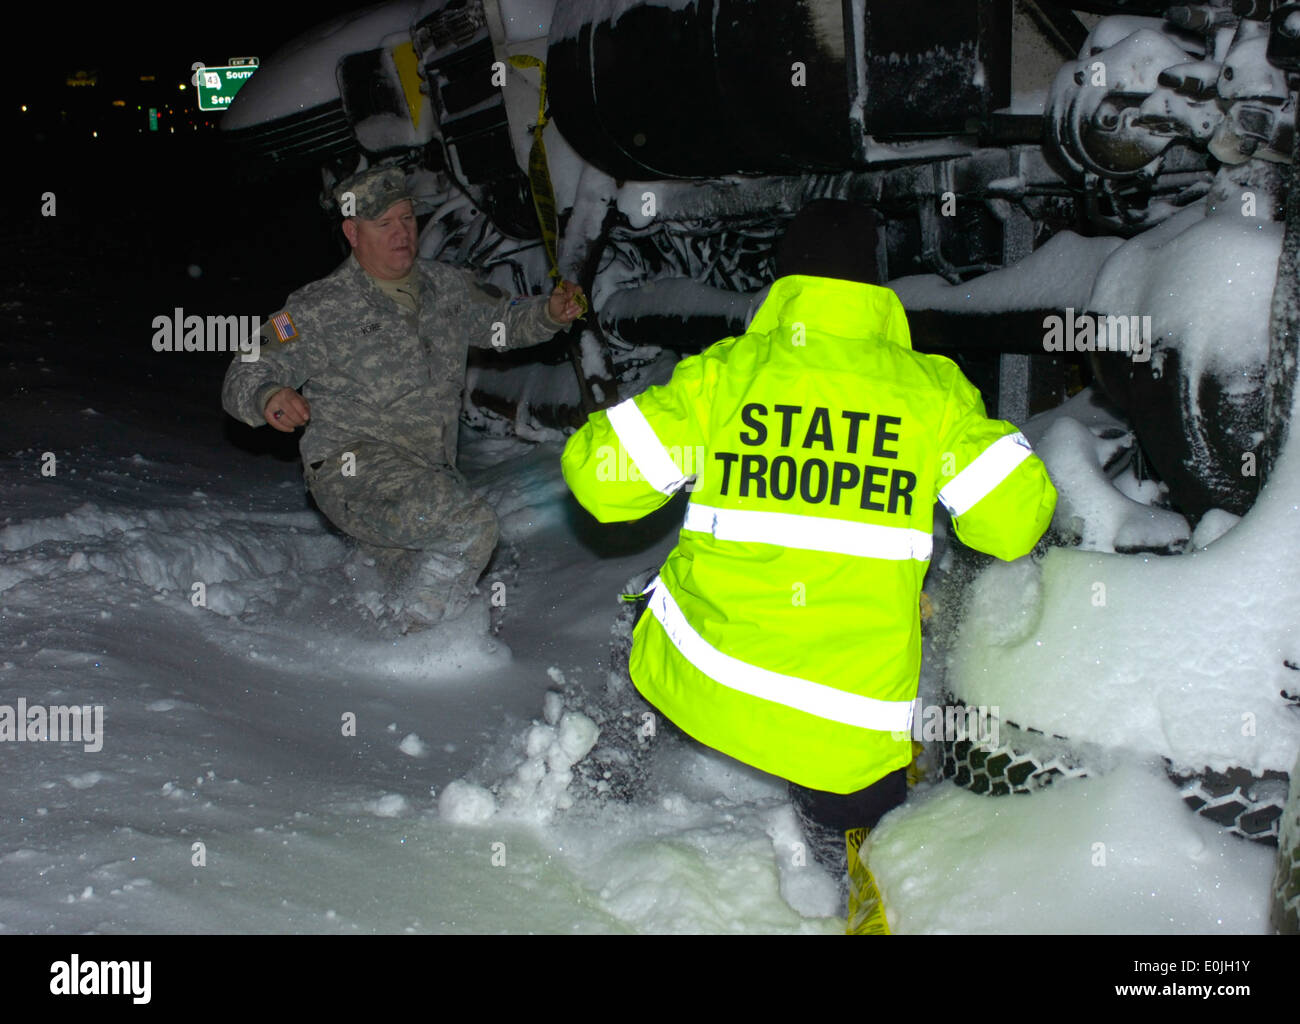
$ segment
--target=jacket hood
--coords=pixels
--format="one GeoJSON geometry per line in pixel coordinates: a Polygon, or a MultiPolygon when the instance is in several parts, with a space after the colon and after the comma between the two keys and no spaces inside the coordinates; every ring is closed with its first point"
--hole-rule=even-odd
{"type": "Polygon", "coordinates": [[[793,275],[777,279],[770,287],[767,296],[748,327],[747,333],[767,333],[781,326],[804,321],[821,331],[850,339],[867,338],[893,342],[910,351],[912,346],[905,312],[895,292],[890,288],[838,279],[793,275]]]}

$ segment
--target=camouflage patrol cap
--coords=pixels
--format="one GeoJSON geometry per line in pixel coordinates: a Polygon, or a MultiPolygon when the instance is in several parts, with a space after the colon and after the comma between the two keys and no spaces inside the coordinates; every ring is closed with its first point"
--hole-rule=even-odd
{"type": "Polygon", "coordinates": [[[354,216],[369,220],[378,218],[395,203],[412,197],[407,189],[405,174],[399,166],[383,165],[354,174],[337,185],[332,193],[343,217],[354,216]],[[347,202],[349,192],[353,202],[347,202]]]}

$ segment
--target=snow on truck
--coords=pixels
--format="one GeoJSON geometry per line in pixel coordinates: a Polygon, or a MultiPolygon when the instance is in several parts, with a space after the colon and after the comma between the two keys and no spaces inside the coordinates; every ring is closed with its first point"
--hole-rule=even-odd
{"type": "Polygon", "coordinates": [[[907,308],[915,347],[951,356],[980,388],[992,413],[1025,426],[1062,495],[1047,547],[1036,558],[992,565],[938,539],[929,592],[945,650],[931,649],[921,687],[937,700],[1001,709],[999,739],[948,741],[941,754],[944,775],[986,793],[1027,792],[1056,778],[1102,770],[1118,750],[1161,758],[1191,807],[1243,836],[1280,845],[1274,924],[1295,932],[1300,894],[1300,823],[1294,766],[1300,745],[1300,647],[1291,624],[1300,586],[1288,564],[1300,501],[1300,451],[1286,445],[1300,333],[1300,194],[1292,189],[1300,60],[1300,4],[1245,0],[1170,5],[1160,0],[411,0],[374,6],[309,30],[262,64],[224,116],[225,140],[255,175],[308,165],[321,168],[323,206],[333,184],[360,167],[388,161],[405,167],[422,219],[420,255],[468,266],[508,289],[542,292],[553,269],[582,284],[593,303],[579,338],[520,353],[473,353],[465,414],[536,436],[667,377],[677,357],[738,331],[772,274],[773,247],[788,219],[815,197],[861,199],[879,212],[878,266],[907,308]]]}

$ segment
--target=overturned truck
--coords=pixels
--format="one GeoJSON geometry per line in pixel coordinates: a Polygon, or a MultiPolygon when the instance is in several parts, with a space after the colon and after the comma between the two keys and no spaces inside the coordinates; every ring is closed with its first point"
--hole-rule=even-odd
{"type": "MultiPolygon", "coordinates": [[[[1256,534],[1282,536],[1285,510],[1255,510],[1264,481],[1291,471],[1284,456],[1297,359],[1300,197],[1293,188],[1300,4],[1239,0],[1173,5],[1157,0],[921,0],[413,0],[379,5],[314,28],[263,63],[224,117],[225,140],[253,174],[309,165],[321,168],[323,206],[334,182],[367,164],[401,164],[418,199],[421,256],[463,264],[506,288],[540,293],[555,270],[583,283],[593,310],[568,337],[524,353],[474,353],[464,415],[537,437],[668,376],[677,358],[740,330],[771,275],[775,240],[801,206],[822,196],[863,200],[880,213],[877,264],[908,310],[915,348],[951,356],[979,387],[992,413],[1025,425],[1062,489],[1050,554],[1028,567],[980,569],[971,614],[961,555],[935,558],[939,621],[963,607],[963,669],[931,682],[964,701],[1003,706],[1018,748],[947,750],[947,774],[994,791],[1020,791],[1082,769],[1088,745],[1127,744],[1161,754],[1192,805],[1241,833],[1274,842],[1300,735],[1300,655],[1267,630],[1238,668],[1251,676],[1249,713],[1269,734],[1256,742],[1185,743],[1156,686],[1145,698],[1165,729],[1159,740],[1077,714],[1059,726],[1051,714],[1052,667],[1012,656],[1035,639],[1066,580],[1130,586],[1123,554],[1163,554],[1174,591],[1213,590],[1210,556],[1254,517],[1256,534]],[[1035,594],[1019,632],[979,631],[979,603],[1020,602],[1035,594]],[[1041,699],[986,688],[973,665],[1032,673],[1041,699]]],[[[1191,613],[1173,600],[1163,613],[1176,636],[1191,613]]]]}

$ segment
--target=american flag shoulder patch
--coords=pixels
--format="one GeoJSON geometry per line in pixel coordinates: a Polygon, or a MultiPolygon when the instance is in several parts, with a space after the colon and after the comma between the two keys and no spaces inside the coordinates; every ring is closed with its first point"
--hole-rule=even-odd
{"type": "Polygon", "coordinates": [[[271,316],[270,322],[280,343],[285,343],[298,337],[298,332],[290,314],[286,310],[271,316]]]}

